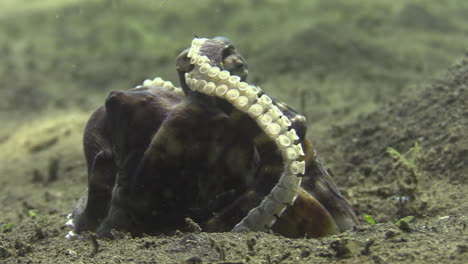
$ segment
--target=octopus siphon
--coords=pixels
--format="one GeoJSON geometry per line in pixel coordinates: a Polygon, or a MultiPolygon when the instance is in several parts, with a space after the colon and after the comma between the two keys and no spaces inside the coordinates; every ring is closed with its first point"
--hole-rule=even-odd
{"type": "Polygon", "coordinates": [[[72,229],[66,237],[79,237],[83,231],[95,232],[98,237],[112,238],[115,230],[138,236],[145,234],[169,234],[186,226],[186,218],[190,218],[206,232],[232,232],[255,231],[271,232],[289,237],[320,237],[346,230],[357,224],[357,219],[351,207],[337,188],[329,172],[322,164],[312,144],[306,137],[306,121],[304,116],[247,81],[248,65],[229,39],[222,37],[209,39],[196,37],[190,46],[176,57],[176,68],[180,81],[180,88],[158,77],[130,90],[110,92],[104,104],[93,113],[86,126],[84,134],[84,149],[88,173],[88,194],[79,200],[67,223],[72,229]]]}

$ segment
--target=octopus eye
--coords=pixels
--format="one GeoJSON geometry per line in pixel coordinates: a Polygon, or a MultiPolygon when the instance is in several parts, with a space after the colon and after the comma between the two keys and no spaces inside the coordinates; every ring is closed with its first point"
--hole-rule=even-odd
{"type": "Polygon", "coordinates": [[[235,47],[231,44],[226,44],[223,48],[221,56],[222,56],[222,64],[224,69],[228,71],[233,75],[236,75],[240,77],[243,82],[247,77],[248,72],[246,63],[242,56],[236,51],[235,47]]]}
{"type": "Polygon", "coordinates": [[[223,50],[222,53],[222,58],[223,60],[231,55],[233,55],[235,51],[235,47],[232,45],[226,45],[223,50]]]}

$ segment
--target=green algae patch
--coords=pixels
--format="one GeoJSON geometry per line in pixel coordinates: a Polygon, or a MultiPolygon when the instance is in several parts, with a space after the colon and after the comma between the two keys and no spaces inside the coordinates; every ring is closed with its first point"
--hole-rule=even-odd
{"type": "Polygon", "coordinates": [[[375,219],[370,215],[368,214],[363,214],[363,216],[367,223],[372,224],[370,225],[375,225],[376,223],[375,219]]]}

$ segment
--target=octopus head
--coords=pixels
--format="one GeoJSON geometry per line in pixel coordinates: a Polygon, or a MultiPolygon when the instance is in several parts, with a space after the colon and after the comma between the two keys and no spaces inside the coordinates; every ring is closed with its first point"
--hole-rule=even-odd
{"type": "MultiPolygon", "coordinates": [[[[226,70],[232,75],[239,76],[241,81],[246,81],[248,74],[248,67],[246,62],[242,55],[237,51],[233,44],[228,38],[222,37],[216,37],[205,41],[204,41],[199,51],[200,55],[206,57],[211,65],[217,67],[221,70],[226,70]]],[[[194,71],[194,61],[190,59],[189,55],[190,49],[186,49],[177,56],[176,61],[176,68],[181,78],[182,87],[184,84],[184,78],[185,74],[194,71]]]]}

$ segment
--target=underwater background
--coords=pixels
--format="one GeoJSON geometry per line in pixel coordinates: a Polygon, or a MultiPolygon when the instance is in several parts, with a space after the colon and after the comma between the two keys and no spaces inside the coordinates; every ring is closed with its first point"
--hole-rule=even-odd
{"type": "Polygon", "coordinates": [[[200,0],[196,1],[102,0],[0,0],[0,263],[201,263],[316,263],[466,263],[468,256],[468,167],[466,163],[468,152],[467,128],[468,124],[468,2],[462,0],[440,1],[305,0],[289,1],[271,0],[237,1],[200,0]],[[86,166],[82,150],[83,129],[88,118],[112,90],[127,90],[140,84],[146,79],[160,76],[177,84],[175,57],[190,44],[195,35],[201,37],[224,36],[230,38],[249,64],[249,81],[304,114],[308,121],[308,134],[323,161],[332,171],[340,189],[359,215],[362,225],[344,233],[320,239],[291,239],[264,233],[181,233],[175,236],[133,238],[127,237],[115,241],[100,240],[98,251],[91,241],[70,241],[65,239],[67,229],[62,226],[79,197],[86,193],[86,166]]]}

